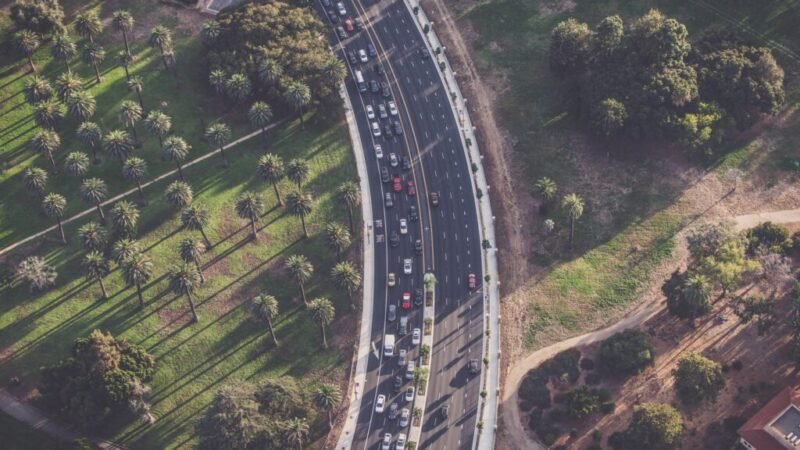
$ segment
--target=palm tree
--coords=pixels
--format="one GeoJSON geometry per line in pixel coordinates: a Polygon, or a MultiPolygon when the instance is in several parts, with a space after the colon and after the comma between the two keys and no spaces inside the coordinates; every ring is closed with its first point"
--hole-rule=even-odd
{"type": "Polygon", "coordinates": [[[276,60],[270,59],[262,59],[258,62],[257,71],[258,78],[265,84],[274,86],[283,74],[283,68],[276,60]]]}
{"type": "Polygon", "coordinates": [[[246,192],[237,200],[236,207],[236,211],[240,218],[250,220],[252,239],[256,238],[257,229],[255,223],[258,218],[263,212],[263,201],[260,195],[254,192],[246,192]]]}
{"type": "Polygon", "coordinates": [[[128,260],[137,254],[142,253],[140,245],[135,239],[124,238],[115,242],[112,248],[112,258],[121,266],[128,260]]]}
{"type": "Polygon", "coordinates": [[[278,206],[283,206],[283,202],[278,187],[278,182],[285,177],[283,160],[277,154],[265,154],[259,158],[257,169],[260,177],[265,181],[271,183],[274,190],[278,206]]]}
{"type": "Polygon", "coordinates": [[[83,90],[82,80],[76,75],[69,72],[64,72],[56,78],[55,85],[57,96],[62,102],[66,102],[72,95],[79,91],[83,90]]]}
{"type": "Polygon", "coordinates": [[[89,119],[96,112],[96,101],[94,96],[89,91],[81,90],[71,95],[67,100],[67,110],[70,116],[82,123],[89,119]]]}
{"type": "Polygon", "coordinates": [[[289,180],[297,184],[298,189],[302,188],[302,185],[307,179],[310,173],[310,168],[308,162],[302,159],[297,158],[290,160],[286,167],[286,175],[289,180]]]}
{"type": "Polygon", "coordinates": [[[541,196],[544,203],[551,201],[554,198],[557,191],[557,186],[555,182],[551,179],[547,177],[542,177],[537,180],[534,186],[537,193],[541,196]]]}
{"type": "Polygon", "coordinates": [[[272,323],[277,317],[279,312],[277,299],[274,296],[265,294],[260,294],[252,300],[251,312],[254,318],[258,321],[266,324],[276,346],[279,345],[272,323]]]}
{"type": "Polygon", "coordinates": [[[582,216],[584,208],[584,203],[581,197],[574,193],[572,193],[565,196],[562,201],[562,207],[565,209],[570,220],[570,248],[573,248],[574,228],[575,222],[582,216]]]}
{"type": "Polygon", "coordinates": [[[205,278],[201,267],[200,260],[201,255],[206,252],[206,247],[203,242],[193,237],[187,237],[181,241],[179,248],[180,258],[187,263],[194,263],[197,270],[200,276],[201,283],[205,283],[205,278]]]}
{"type": "Polygon", "coordinates": [[[111,155],[117,157],[124,165],[124,161],[128,156],[134,146],[127,132],[123,130],[113,130],[106,134],[106,135],[103,139],[103,146],[105,151],[111,155]]]}
{"type": "Polygon", "coordinates": [[[301,128],[304,127],[303,108],[309,104],[311,100],[311,93],[309,87],[305,84],[301,82],[291,82],[287,87],[284,94],[285,100],[292,108],[298,111],[301,123],[301,128]]]}
{"type": "Polygon", "coordinates": [[[88,281],[96,280],[101,288],[102,296],[104,300],[109,297],[105,286],[102,279],[109,273],[110,269],[109,264],[103,254],[98,251],[92,251],[84,256],[82,263],[85,275],[88,281]]]}
{"type": "Polygon", "coordinates": [[[293,255],[288,257],[285,263],[285,267],[288,273],[298,284],[303,302],[307,307],[308,304],[304,287],[304,284],[311,279],[314,271],[314,267],[310,261],[303,255],[293,255]]]}
{"type": "Polygon", "coordinates": [[[271,122],[273,115],[271,108],[267,103],[260,101],[256,101],[251,106],[248,112],[248,117],[251,124],[255,127],[261,129],[263,139],[266,140],[266,128],[271,122]]]}
{"type": "Polygon", "coordinates": [[[338,86],[345,77],[347,73],[347,70],[343,62],[338,58],[331,55],[325,62],[322,68],[322,76],[326,83],[332,86],[338,86]]]}
{"type": "Polygon", "coordinates": [[[45,196],[42,202],[42,208],[46,215],[52,219],[56,220],[61,239],[65,245],[67,242],[62,223],[63,215],[67,204],[66,200],[61,194],[51,193],[45,196]]]}
{"type": "Polygon", "coordinates": [[[185,208],[181,213],[181,224],[187,229],[193,231],[199,231],[204,238],[207,248],[211,248],[212,245],[204,230],[204,229],[208,222],[209,218],[208,210],[202,205],[194,202],[193,204],[185,208]]]}
{"type": "Polygon", "coordinates": [[[327,413],[330,427],[332,428],[332,411],[339,405],[342,400],[342,395],[341,391],[337,386],[327,383],[323,383],[316,387],[313,394],[316,406],[327,413]]]}
{"type": "Polygon", "coordinates": [[[90,10],[86,12],[78,14],[75,19],[74,25],[76,33],[80,36],[87,39],[92,43],[94,42],[94,38],[103,32],[103,26],[101,21],[95,12],[90,10]]]}
{"type": "Polygon", "coordinates": [[[142,119],[143,111],[142,107],[136,103],[130,100],[124,100],[121,105],[118,113],[118,117],[121,123],[126,126],[132,132],[134,144],[138,146],[139,141],[136,129],[136,123],[142,119]]]}
{"type": "Polygon", "coordinates": [[[34,151],[48,158],[53,168],[53,173],[58,175],[58,170],[54,160],[53,153],[59,149],[61,142],[59,135],[55,132],[51,130],[41,130],[32,138],[31,143],[34,151]]]}
{"type": "Polygon", "coordinates": [[[48,175],[46,171],[37,167],[28,167],[23,174],[23,180],[27,190],[40,196],[43,196],[46,190],[48,175]]]}
{"type": "Polygon", "coordinates": [[[51,130],[54,129],[63,118],[64,114],[63,106],[54,99],[46,99],[34,105],[34,112],[33,114],[36,124],[45,129],[51,130]]]}
{"type": "Polygon", "coordinates": [[[308,442],[309,426],[307,420],[303,418],[291,418],[285,424],[283,434],[287,445],[294,446],[299,450],[303,449],[307,440],[308,442]]]}
{"type": "Polygon", "coordinates": [[[141,203],[146,205],[146,201],[142,189],[141,182],[147,177],[147,164],[143,159],[136,157],[130,157],[125,160],[122,169],[123,176],[127,181],[135,183],[139,194],[141,203]]]}
{"type": "Polygon", "coordinates": [[[127,10],[118,10],[113,13],[112,24],[113,28],[122,34],[127,55],[130,55],[130,52],[127,34],[133,31],[135,23],[133,16],[127,10]]]}
{"type": "Polygon", "coordinates": [[[51,98],[53,94],[53,89],[47,79],[34,74],[33,76],[29,77],[23,89],[26,102],[32,105],[44,100],[51,98]]]}
{"type": "Polygon", "coordinates": [[[310,214],[312,210],[313,198],[310,192],[292,192],[287,197],[287,209],[290,213],[300,217],[303,230],[303,234],[304,238],[308,238],[308,233],[305,220],[306,215],[310,214]]]}
{"type": "Polygon", "coordinates": [[[64,170],[69,175],[78,178],[82,177],[87,173],[90,162],[88,155],[82,152],[76,151],[68,154],[64,161],[64,170]]]}
{"type": "Polygon", "coordinates": [[[34,32],[27,30],[21,30],[14,35],[14,42],[15,48],[21,53],[25,55],[28,60],[29,65],[32,72],[36,73],[36,67],[34,64],[32,57],[41,44],[39,36],[34,32]]]}
{"type": "Polygon", "coordinates": [[[98,85],[101,81],[101,76],[99,68],[105,58],[106,54],[104,49],[101,45],[91,42],[84,46],[81,52],[81,56],[84,63],[93,67],[96,77],[96,82],[98,85]]]}
{"type": "Polygon", "coordinates": [[[225,91],[228,97],[236,104],[241,102],[251,95],[252,91],[252,85],[248,77],[241,73],[235,73],[225,82],[225,91]]]}
{"type": "Polygon", "coordinates": [[[175,208],[179,210],[192,203],[193,199],[193,192],[191,186],[186,182],[178,180],[169,184],[165,192],[165,195],[168,203],[175,208]]]}
{"type": "Polygon", "coordinates": [[[64,63],[68,73],[71,73],[71,68],[68,61],[73,58],[77,53],[77,49],[75,44],[69,35],[65,34],[57,34],[53,39],[51,50],[52,55],[55,59],[64,63]]]}
{"type": "Polygon", "coordinates": [[[227,78],[225,72],[219,69],[215,69],[210,72],[209,77],[209,82],[210,84],[218,95],[223,95],[225,92],[225,86],[227,78]]]}
{"type": "Polygon", "coordinates": [[[205,136],[212,144],[219,148],[220,153],[224,161],[227,163],[227,159],[224,153],[224,147],[231,137],[231,130],[226,124],[219,122],[212,124],[206,129],[205,136]]]}
{"type": "Polygon", "coordinates": [[[107,243],[107,233],[104,227],[99,223],[93,221],[81,226],[78,230],[79,237],[84,248],[90,251],[102,251],[107,243]]]}
{"type": "Polygon", "coordinates": [[[331,324],[335,316],[335,308],[328,298],[321,297],[311,300],[308,307],[313,319],[319,324],[323,340],[323,345],[326,350],[328,347],[325,330],[325,326],[331,324]]]}
{"type": "Polygon", "coordinates": [[[207,20],[203,25],[200,33],[201,39],[203,43],[206,47],[210,47],[214,45],[217,41],[222,32],[222,29],[219,24],[216,20],[207,20]]]}
{"type": "Polygon", "coordinates": [[[174,136],[169,136],[164,141],[162,147],[162,154],[166,159],[175,163],[181,179],[185,179],[182,170],[182,162],[187,156],[191,148],[182,137],[174,136]]]}
{"type": "Polygon", "coordinates": [[[96,207],[102,221],[105,221],[105,216],[101,205],[102,201],[106,199],[108,194],[106,183],[102,180],[98,178],[91,178],[84,180],[80,188],[80,194],[82,199],[87,203],[95,206],[96,207]]]}
{"type": "Polygon", "coordinates": [[[163,139],[170,132],[172,125],[170,117],[162,112],[157,110],[151,110],[144,120],[144,124],[147,131],[152,135],[158,138],[160,147],[163,147],[163,139]]]}
{"type": "Polygon", "coordinates": [[[126,258],[122,260],[121,267],[122,275],[126,282],[130,286],[135,286],[139,303],[139,308],[143,309],[145,305],[142,294],[142,290],[141,286],[149,281],[152,276],[153,270],[153,263],[145,253],[136,251],[126,258]]]}
{"type": "Polygon", "coordinates": [[[683,295],[688,306],[691,310],[689,314],[691,320],[700,315],[706,310],[709,300],[711,284],[706,276],[701,274],[689,274],[685,281],[683,288],[683,295]]]}
{"type": "Polygon", "coordinates": [[[189,303],[193,319],[193,322],[198,322],[199,318],[196,312],[194,302],[192,296],[197,288],[201,281],[200,275],[195,267],[187,263],[183,263],[172,268],[169,272],[169,285],[171,290],[177,295],[185,295],[189,303]]]}
{"type": "Polygon", "coordinates": [[[145,108],[143,104],[142,89],[143,91],[143,81],[141,77],[137,76],[132,76],[128,78],[127,85],[129,90],[136,93],[139,105],[142,111],[145,111],[145,108]]]}
{"type": "Polygon", "coordinates": [[[348,181],[339,186],[338,191],[339,198],[346,207],[348,214],[350,232],[354,233],[353,211],[361,202],[361,193],[359,187],[356,183],[348,181]]]}
{"type": "Polygon", "coordinates": [[[166,55],[172,52],[172,36],[170,31],[165,27],[160,25],[152,28],[148,41],[149,45],[154,49],[159,50],[165,70],[169,69],[166,55]]]}
{"type": "Polygon", "coordinates": [[[347,261],[343,261],[336,264],[332,269],[331,276],[339,287],[346,290],[350,297],[354,309],[356,304],[355,293],[361,285],[362,278],[360,274],[353,264],[347,261]]]}
{"type": "Polygon", "coordinates": [[[129,70],[129,67],[133,60],[132,56],[128,53],[124,51],[120,51],[117,55],[117,61],[119,65],[123,68],[126,76],[126,81],[130,81],[131,78],[129,70]]]}
{"type": "Polygon", "coordinates": [[[116,203],[111,210],[112,227],[122,236],[130,237],[134,233],[137,225],[140,213],[135,204],[129,201],[123,200],[116,203]]]}
{"type": "Polygon", "coordinates": [[[81,123],[76,132],[78,140],[85,146],[91,149],[93,157],[93,163],[97,165],[100,161],[98,157],[97,150],[101,143],[102,139],[102,132],[100,128],[96,123],[90,122],[81,123]]]}
{"type": "Polygon", "coordinates": [[[341,261],[341,252],[351,245],[351,236],[347,229],[337,223],[329,223],[326,227],[325,235],[327,244],[332,250],[336,252],[337,259],[341,261]]]}

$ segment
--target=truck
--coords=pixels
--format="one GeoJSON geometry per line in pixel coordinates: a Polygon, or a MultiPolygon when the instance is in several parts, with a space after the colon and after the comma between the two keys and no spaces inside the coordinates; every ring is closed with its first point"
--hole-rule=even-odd
{"type": "Polygon", "coordinates": [[[389,357],[394,357],[395,341],[395,335],[391,334],[387,334],[384,338],[384,356],[389,357]]]}
{"type": "Polygon", "coordinates": [[[367,90],[367,85],[365,81],[362,73],[360,70],[356,70],[355,73],[355,78],[357,86],[360,92],[366,92],[367,90]]]}

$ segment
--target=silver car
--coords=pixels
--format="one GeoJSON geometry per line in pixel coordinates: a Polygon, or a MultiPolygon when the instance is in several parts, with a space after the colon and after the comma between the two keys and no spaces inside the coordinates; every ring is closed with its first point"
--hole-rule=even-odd
{"type": "Polygon", "coordinates": [[[403,408],[400,413],[400,419],[399,423],[400,427],[405,427],[409,425],[410,412],[408,408],[403,408]]]}
{"type": "Polygon", "coordinates": [[[396,305],[392,304],[389,305],[387,319],[390,323],[391,322],[395,321],[397,317],[396,309],[396,305]]]}

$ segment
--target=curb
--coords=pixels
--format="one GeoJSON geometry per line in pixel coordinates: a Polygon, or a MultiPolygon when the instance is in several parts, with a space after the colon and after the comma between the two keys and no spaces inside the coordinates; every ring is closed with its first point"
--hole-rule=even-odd
{"type": "Polygon", "coordinates": [[[419,385],[415,385],[416,394],[412,411],[412,416],[414,410],[419,409],[420,413],[419,425],[415,425],[416,420],[412,418],[408,439],[408,444],[418,445],[421,436],[423,420],[427,402],[427,397],[429,382],[431,375],[430,368],[430,364],[432,360],[433,341],[435,326],[435,289],[436,281],[435,276],[431,273],[426,273],[424,277],[425,281],[425,285],[424,290],[425,294],[423,314],[423,318],[422,339],[420,345],[420,353],[422,346],[428,345],[429,353],[427,362],[423,365],[423,360],[420,354],[419,368],[425,368],[428,372],[424,380],[425,390],[425,394],[419,395],[419,385]],[[427,318],[431,319],[429,335],[425,333],[426,326],[425,322],[427,318]],[[431,302],[428,306],[427,297],[429,291],[431,294],[431,302]],[[433,280],[430,289],[427,284],[431,278],[433,280]]]}

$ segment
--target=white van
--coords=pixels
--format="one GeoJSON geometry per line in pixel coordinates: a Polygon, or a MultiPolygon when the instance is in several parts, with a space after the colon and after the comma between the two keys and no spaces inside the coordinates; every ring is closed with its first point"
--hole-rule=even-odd
{"type": "Polygon", "coordinates": [[[392,334],[387,334],[384,338],[384,356],[389,357],[394,357],[395,340],[395,336],[392,334]]]}
{"type": "Polygon", "coordinates": [[[367,90],[367,85],[365,81],[362,73],[360,70],[356,70],[355,73],[355,77],[357,85],[358,88],[360,92],[366,92],[367,90]]]}

